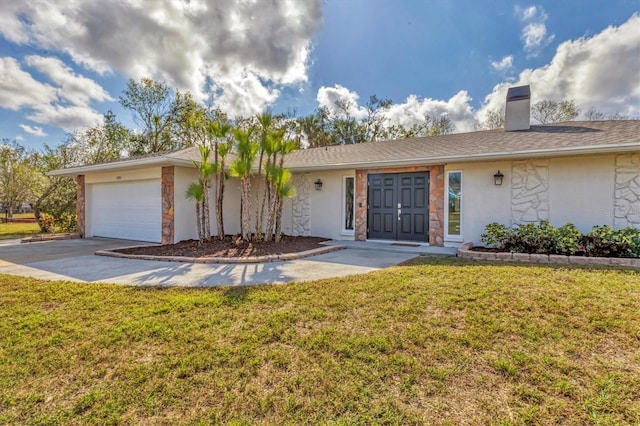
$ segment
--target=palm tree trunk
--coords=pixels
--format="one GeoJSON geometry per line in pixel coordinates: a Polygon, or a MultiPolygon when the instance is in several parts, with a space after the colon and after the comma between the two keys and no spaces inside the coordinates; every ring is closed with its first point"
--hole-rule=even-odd
{"type": "Polygon", "coordinates": [[[201,216],[200,207],[200,202],[196,202],[196,214],[197,220],[196,222],[199,241],[201,242],[203,241],[202,228],[201,216]]]}
{"type": "Polygon", "coordinates": [[[275,215],[276,216],[275,221],[275,242],[278,243],[280,242],[282,237],[281,224],[282,219],[283,201],[283,197],[277,194],[277,203],[275,215]]]}
{"type": "Polygon", "coordinates": [[[225,185],[223,172],[218,174],[216,182],[217,189],[216,194],[216,217],[218,236],[221,240],[225,238],[225,234],[223,218],[223,205],[224,187],[225,185]]]}
{"type": "Polygon", "coordinates": [[[251,237],[251,200],[250,193],[251,187],[250,181],[248,177],[241,177],[241,192],[242,214],[242,229],[241,231],[243,240],[250,241],[251,237]]]}
{"type": "Polygon", "coordinates": [[[211,236],[210,225],[210,211],[209,198],[210,200],[209,193],[209,182],[207,178],[203,183],[203,235],[204,239],[209,240],[211,236]]]}

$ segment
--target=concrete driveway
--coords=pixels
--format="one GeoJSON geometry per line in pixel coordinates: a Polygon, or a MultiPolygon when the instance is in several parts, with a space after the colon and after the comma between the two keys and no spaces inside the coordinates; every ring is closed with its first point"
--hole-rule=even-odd
{"type": "Polygon", "coordinates": [[[144,286],[183,286],[190,287],[232,285],[249,285],[320,279],[366,273],[397,264],[416,256],[416,253],[399,252],[350,248],[309,258],[290,261],[253,264],[193,264],[112,258],[94,255],[94,251],[141,244],[149,244],[112,239],[91,238],[83,239],[22,243],[18,240],[0,241],[0,273],[32,277],[50,280],[66,280],[82,282],[102,282],[144,286]]]}

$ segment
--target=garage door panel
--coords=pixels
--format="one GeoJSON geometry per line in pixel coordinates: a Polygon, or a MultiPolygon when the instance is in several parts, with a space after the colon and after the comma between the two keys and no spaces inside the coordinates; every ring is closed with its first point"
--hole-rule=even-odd
{"type": "Polygon", "coordinates": [[[91,221],[90,225],[93,236],[127,239],[156,242],[161,242],[161,210],[160,179],[152,180],[93,184],[91,195],[91,221]]]}

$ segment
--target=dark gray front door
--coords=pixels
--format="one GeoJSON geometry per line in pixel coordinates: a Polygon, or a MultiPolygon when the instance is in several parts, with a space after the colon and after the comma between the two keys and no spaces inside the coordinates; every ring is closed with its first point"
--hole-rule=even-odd
{"type": "Polygon", "coordinates": [[[418,173],[380,174],[368,174],[368,238],[375,239],[384,239],[428,242],[429,188],[429,172],[420,172],[418,173]]]}

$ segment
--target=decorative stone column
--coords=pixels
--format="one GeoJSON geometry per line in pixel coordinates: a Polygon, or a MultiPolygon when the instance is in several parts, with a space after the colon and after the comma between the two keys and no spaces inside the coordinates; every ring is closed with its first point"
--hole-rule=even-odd
{"type": "Polygon", "coordinates": [[[533,223],[549,219],[549,160],[527,160],[514,162],[512,166],[512,171],[511,190],[512,192],[511,203],[512,224],[533,223]]]}
{"type": "Polygon", "coordinates": [[[355,175],[355,218],[354,230],[355,240],[360,241],[365,241],[367,236],[367,192],[368,174],[366,170],[356,170],[355,175]]]}
{"type": "Polygon", "coordinates": [[[295,189],[295,194],[292,201],[292,236],[311,236],[311,231],[310,227],[311,221],[311,211],[310,207],[311,185],[308,174],[294,174],[292,178],[292,183],[295,189]]]}
{"type": "Polygon", "coordinates": [[[174,166],[169,166],[167,167],[162,167],[161,174],[161,187],[162,209],[162,230],[161,241],[162,245],[174,243],[174,230],[175,226],[174,221],[174,203],[175,199],[174,192],[174,166]]]}
{"type": "Polygon", "coordinates": [[[430,180],[429,197],[429,244],[433,246],[444,246],[444,181],[444,166],[432,166],[429,171],[430,180]]]}
{"type": "Polygon", "coordinates": [[[614,228],[618,229],[633,226],[640,229],[640,154],[622,154],[616,156],[615,173],[614,217],[613,224],[614,228]]]}
{"type": "Polygon", "coordinates": [[[78,175],[76,178],[76,203],[77,225],[77,231],[81,238],[85,237],[85,196],[85,175],[78,175]]]}

